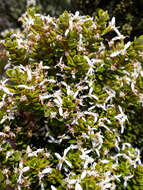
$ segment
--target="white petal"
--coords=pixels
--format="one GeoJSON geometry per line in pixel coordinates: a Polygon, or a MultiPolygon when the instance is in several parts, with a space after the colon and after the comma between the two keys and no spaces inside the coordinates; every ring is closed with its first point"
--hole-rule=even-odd
{"type": "Polygon", "coordinates": [[[59,153],[55,153],[56,157],[59,159],[61,159],[61,157],[59,153]]]}
{"type": "Polygon", "coordinates": [[[14,94],[10,92],[8,88],[4,87],[2,87],[3,91],[7,94],[12,95],[14,94]]]}
{"type": "Polygon", "coordinates": [[[87,173],[85,169],[82,173],[81,178],[82,179],[84,179],[86,175],[86,174],[87,173]]]}
{"type": "Polygon", "coordinates": [[[53,79],[48,79],[47,81],[52,83],[56,83],[57,82],[53,79]]]}
{"type": "Polygon", "coordinates": [[[110,188],[112,184],[111,183],[107,183],[104,187],[105,188],[103,189],[110,188]]]}
{"type": "Polygon", "coordinates": [[[113,17],[111,21],[111,26],[115,26],[115,17],[113,17]]]}
{"type": "Polygon", "coordinates": [[[29,166],[25,167],[21,170],[24,172],[28,171],[30,168],[29,166]]]}
{"type": "Polygon", "coordinates": [[[61,106],[59,109],[59,112],[60,116],[63,116],[63,110],[61,106]]]}
{"type": "Polygon", "coordinates": [[[113,52],[110,56],[111,57],[115,57],[121,53],[121,51],[115,51],[117,52],[113,52]]]}
{"type": "Polygon", "coordinates": [[[57,190],[52,184],[51,186],[51,190],[57,190]]]}
{"type": "Polygon", "coordinates": [[[131,44],[130,40],[126,45],[125,43],[125,46],[123,50],[123,51],[127,51],[125,50],[128,49],[131,44]]]}
{"type": "Polygon", "coordinates": [[[78,17],[79,15],[79,11],[76,11],[75,13],[75,17],[78,17]]]}
{"type": "Polygon", "coordinates": [[[22,169],[23,167],[23,162],[20,162],[19,164],[19,168],[22,169]]]}
{"type": "Polygon", "coordinates": [[[69,147],[65,149],[64,152],[64,157],[65,157],[71,148],[72,147],[69,147]]]}
{"type": "Polygon", "coordinates": [[[46,69],[50,69],[50,67],[48,66],[44,66],[41,68],[46,69]]]}
{"type": "Polygon", "coordinates": [[[66,164],[70,167],[72,167],[72,165],[69,161],[65,160],[66,164]]]}
{"type": "Polygon", "coordinates": [[[67,36],[69,32],[69,30],[68,28],[65,32],[65,36],[67,36]]]}
{"type": "Polygon", "coordinates": [[[32,151],[29,145],[28,144],[26,151],[27,154],[32,152],[32,151]]]}
{"type": "Polygon", "coordinates": [[[30,69],[26,68],[28,77],[27,80],[30,81],[31,81],[32,78],[31,71],[30,69]]]}
{"type": "Polygon", "coordinates": [[[34,89],[34,87],[32,85],[31,87],[24,85],[19,85],[16,87],[20,88],[31,89],[35,90],[34,89]]]}
{"type": "Polygon", "coordinates": [[[42,182],[41,186],[41,190],[45,190],[44,185],[42,182]]]}
{"type": "Polygon", "coordinates": [[[5,138],[6,134],[2,132],[1,132],[0,131],[0,136],[4,136],[5,138]]]}
{"type": "Polygon", "coordinates": [[[75,188],[75,190],[82,190],[82,188],[80,184],[78,183],[76,183],[75,188]]]}
{"type": "Polygon", "coordinates": [[[0,109],[3,107],[4,103],[4,101],[1,101],[0,104],[0,109]]]}
{"type": "Polygon", "coordinates": [[[52,171],[52,169],[51,168],[47,168],[43,170],[42,173],[42,174],[51,173],[52,171]]]}
{"type": "Polygon", "coordinates": [[[71,184],[75,184],[77,180],[76,179],[72,179],[67,181],[69,182],[67,183],[71,184]]]}
{"type": "Polygon", "coordinates": [[[101,160],[101,163],[105,163],[103,164],[109,163],[109,160],[101,160]]]}
{"type": "Polygon", "coordinates": [[[92,97],[97,100],[98,100],[98,97],[95,95],[89,95],[92,97]]]}

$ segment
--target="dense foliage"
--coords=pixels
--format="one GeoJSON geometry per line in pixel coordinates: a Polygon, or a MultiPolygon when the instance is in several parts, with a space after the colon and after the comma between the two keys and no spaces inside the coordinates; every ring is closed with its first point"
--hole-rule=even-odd
{"type": "Polygon", "coordinates": [[[6,39],[0,42],[5,49],[4,54],[7,58],[7,63],[4,68],[5,74],[0,82],[0,181],[2,190],[7,186],[15,187],[19,190],[34,189],[70,190],[95,189],[99,190],[114,189],[120,190],[124,189],[139,188],[142,184],[143,172],[141,161],[140,150],[127,141],[124,134],[129,133],[128,128],[132,131],[137,125],[140,132],[142,118],[139,111],[142,110],[143,96],[142,90],[143,86],[143,81],[142,54],[139,49],[139,41],[124,43],[125,37],[121,34],[116,26],[114,16],[110,22],[107,12],[99,10],[95,19],[89,16],[80,16],[78,11],[74,14],[65,12],[57,18],[41,15],[30,8],[20,19],[23,24],[23,30],[15,32],[8,33],[6,39]],[[107,34],[111,34],[112,38],[110,40],[107,34]]]}

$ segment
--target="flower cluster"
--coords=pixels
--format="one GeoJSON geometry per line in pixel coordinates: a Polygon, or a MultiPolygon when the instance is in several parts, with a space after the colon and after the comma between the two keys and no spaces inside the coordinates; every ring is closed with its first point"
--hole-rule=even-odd
{"type": "Polygon", "coordinates": [[[73,189],[77,190],[88,189],[114,190],[119,187],[126,188],[130,179],[134,177],[134,172],[138,165],[142,166],[140,152],[138,148],[133,148],[131,144],[125,141],[123,137],[126,128],[131,121],[128,112],[129,105],[142,105],[143,101],[141,90],[143,71],[141,63],[142,57],[135,51],[132,42],[125,43],[123,38],[115,24],[115,18],[108,22],[108,13],[100,10],[96,19],[87,16],[80,16],[78,11],[74,15],[65,11],[58,19],[49,16],[45,16],[35,13],[33,9],[29,9],[20,19],[23,23],[23,30],[16,33],[8,33],[6,39],[2,42],[7,52],[8,60],[5,70],[7,76],[0,81],[0,126],[1,130],[0,135],[0,172],[2,188],[4,189],[7,184],[20,190],[25,189],[50,189],[54,190],[73,189]],[[115,36],[111,39],[108,39],[105,34],[110,33],[115,36]]]}

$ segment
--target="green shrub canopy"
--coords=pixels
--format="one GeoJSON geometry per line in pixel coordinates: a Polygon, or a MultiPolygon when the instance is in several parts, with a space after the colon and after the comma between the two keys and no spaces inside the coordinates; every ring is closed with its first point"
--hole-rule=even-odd
{"type": "Polygon", "coordinates": [[[3,190],[7,184],[20,190],[23,189],[49,189],[56,190],[73,189],[77,190],[88,189],[106,190],[121,189],[128,187],[128,180],[134,177],[134,173],[137,168],[142,166],[140,158],[140,149],[133,148],[132,144],[124,140],[124,133],[131,124],[130,107],[142,107],[143,99],[142,87],[143,83],[142,54],[138,50],[134,42],[124,42],[124,37],[115,25],[115,18],[109,19],[107,12],[99,10],[98,15],[95,19],[88,16],[80,16],[78,11],[74,14],[64,12],[58,19],[49,16],[45,16],[35,13],[33,9],[29,9],[20,19],[23,23],[23,30],[12,33],[8,33],[6,39],[0,42],[5,46],[8,62],[5,67],[6,76],[0,82],[0,161],[0,182],[3,190]],[[113,37],[109,40],[108,33],[113,37]]]}

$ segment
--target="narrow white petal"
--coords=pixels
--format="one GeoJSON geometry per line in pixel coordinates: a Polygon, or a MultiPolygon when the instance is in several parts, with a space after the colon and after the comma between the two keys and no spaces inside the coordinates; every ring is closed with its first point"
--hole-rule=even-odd
{"type": "Polygon", "coordinates": [[[28,171],[30,168],[29,166],[25,167],[21,170],[24,172],[28,171]]]}
{"type": "Polygon", "coordinates": [[[59,153],[55,153],[56,157],[59,159],[61,159],[62,158],[59,153]]]}
{"type": "Polygon", "coordinates": [[[67,181],[69,182],[67,183],[71,184],[75,184],[77,180],[76,179],[72,179],[67,181]]]}
{"type": "Polygon", "coordinates": [[[85,169],[82,173],[81,178],[82,179],[84,179],[86,175],[86,174],[87,173],[85,169]]]}
{"type": "Polygon", "coordinates": [[[82,188],[80,184],[78,183],[76,183],[75,188],[75,190],[82,190],[82,188]]]}
{"type": "Polygon", "coordinates": [[[51,190],[57,190],[52,184],[51,186],[51,190]]]}
{"type": "Polygon", "coordinates": [[[27,72],[27,76],[28,76],[27,80],[30,81],[31,81],[32,77],[31,70],[27,68],[26,67],[27,72]]]}
{"type": "Polygon", "coordinates": [[[101,163],[105,163],[103,164],[109,163],[109,160],[101,160],[101,163]]]}
{"type": "Polygon", "coordinates": [[[111,57],[115,57],[121,53],[121,51],[115,51],[117,52],[113,52],[110,56],[111,57]]]}
{"type": "Polygon", "coordinates": [[[69,30],[68,28],[65,32],[65,36],[67,36],[69,32],[69,30]]]}
{"type": "Polygon", "coordinates": [[[59,109],[59,112],[60,116],[63,116],[63,110],[61,106],[59,109]]]}
{"type": "Polygon", "coordinates": [[[34,90],[34,87],[32,85],[31,87],[24,85],[19,85],[16,87],[20,88],[24,88],[27,89],[31,90],[30,89],[34,90]]]}
{"type": "Polygon", "coordinates": [[[66,164],[70,167],[72,167],[72,165],[69,161],[65,160],[66,164]]]}
{"type": "Polygon", "coordinates": [[[52,169],[51,168],[47,168],[43,170],[42,173],[42,174],[51,173],[52,171],[52,169]]]}

